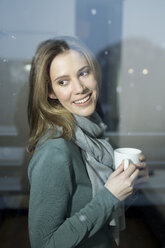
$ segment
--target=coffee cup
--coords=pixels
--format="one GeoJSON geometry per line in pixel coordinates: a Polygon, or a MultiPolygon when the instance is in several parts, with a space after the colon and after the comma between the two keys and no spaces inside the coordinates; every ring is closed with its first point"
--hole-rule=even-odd
{"type": "Polygon", "coordinates": [[[114,159],[115,169],[117,169],[117,168],[122,162],[123,160],[124,162],[124,170],[128,168],[130,162],[131,163],[136,164],[140,162],[139,159],[139,157],[142,153],[142,151],[138,149],[134,148],[119,148],[114,150],[114,159]]]}

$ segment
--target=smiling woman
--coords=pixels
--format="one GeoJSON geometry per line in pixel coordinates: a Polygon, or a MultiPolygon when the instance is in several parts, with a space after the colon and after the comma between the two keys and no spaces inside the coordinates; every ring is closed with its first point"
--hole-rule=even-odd
{"type": "Polygon", "coordinates": [[[137,165],[130,164],[128,168],[124,172],[124,167],[122,163],[115,172],[114,170],[113,159],[113,148],[104,136],[104,132],[106,127],[95,110],[98,97],[101,79],[98,63],[91,53],[77,38],[65,37],[43,42],[39,47],[33,60],[30,76],[30,87],[28,113],[30,128],[30,136],[28,149],[33,155],[28,168],[28,174],[31,187],[30,192],[29,215],[29,229],[31,248],[60,248],[83,247],[108,248],[112,247],[113,239],[118,243],[119,241],[119,231],[124,228],[124,215],[123,200],[133,193],[133,186],[139,175],[143,178],[143,182],[147,177],[147,171],[146,166],[143,162],[137,165]]]}
{"type": "Polygon", "coordinates": [[[95,109],[98,96],[98,84],[95,78],[94,73],[91,69],[85,57],[81,54],[73,50],[71,50],[63,54],[56,56],[53,60],[50,67],[50,75],[51,81],[52,91],[53,92],[49,93],[49,97],[53,99],[58,99],[65,109],[74,114],[78,114],[84,116],[88,116],[92,114],[95,109]]]}
{"type": "Polygon", "coordinates": [[[70,139],[72,135],[72,133],[75,123],[74,119],[71,113],[76,113],[80,111],[80,107],[84,101],[88,101],[87,105],[92,109],[86,112],[87,108],[81,109],[83,115],[89,115],[94,111],[98,96],[99,87],[101,83],[101,75],[98,63],[94,56],[82,42],[76,38],[68,37],[59,37],[58,39],[52,40],[48,40],[40,44],[37,50],[36,55],[33,60],[30,75],[30,89],[28,111],[28,116],[30,128],[30,137],[28,145],[28,151],[33,153],[36,144],[40,138],[40,137],[44,135],[46,129],[53,125],[53,128],[56,128],[56,125],[63,126],[63,131],[61,135],[62,137],[70,139]],[[72,97],[70,94],[72,91],[72,97]]]}

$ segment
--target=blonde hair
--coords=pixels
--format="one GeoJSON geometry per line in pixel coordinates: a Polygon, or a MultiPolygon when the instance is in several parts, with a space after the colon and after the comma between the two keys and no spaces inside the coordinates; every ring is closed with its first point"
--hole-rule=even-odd
{"type": "Polygon", "coordinates": [[[28,144],[27,149],[29,153],[33,153],[35,149],[36,145],[38,141],[45,133],[49,129],[54,129],[55,132],[57,126],[62,127],[62,132],[60,137],[67,139],[71,139],[75,125],[75,121],[73,115],[67,110],[63,107],[57,99],[49,99],[48,94],[52,92],[50,76],[50,66],[53,59],[58,55],[64,53],[69,50],[75,50],[80,53],[83,54],[92,70],[99,85],[101,81],[101,75],[99,66],[96,59],[92,54],[82,42],[76,38],[72,37],[58,37],[58,38],[45,41],[40,44],[32,61],[32,63],[29,80],[30,86],[29,92],[28,109],[28,118],[30,130],[30,136],[28,144]]]}

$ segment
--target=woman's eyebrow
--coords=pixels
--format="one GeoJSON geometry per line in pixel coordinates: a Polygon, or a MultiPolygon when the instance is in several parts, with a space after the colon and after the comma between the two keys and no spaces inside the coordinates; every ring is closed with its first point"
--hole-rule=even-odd
{"type": "Polygon", "coordinates": [[[89,68],[88,69],[90,68],[88,64],[87,66],[84,66],[78,70],[78,74],[79,73],[85,69],[89,68]]]}
{"type": "Polygon", "coordinates": [[[53,80],[53,82],[57,81],[64,78],[68,77],[68,75],[62,75],[58,77],[53,80]]]}

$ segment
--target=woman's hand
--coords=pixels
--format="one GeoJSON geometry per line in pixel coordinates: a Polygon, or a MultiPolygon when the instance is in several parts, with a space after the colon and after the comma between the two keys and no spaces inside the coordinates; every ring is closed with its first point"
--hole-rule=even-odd
{"type": "Polygon", "coordinates": [[[140,171],[136,165],[132,164],[131,163],[125,171],[124,170],[124,164],[122,161],[122,164],[111,174],[106,183],[105,186],[113,195],[121,201],[125,200],[127,197],[133,193],[133,187],[136,179],[138,178],[140,171]]]}
{"type": "Polygon", "coordinates": [[[139,169],[139,175],[135,182],[136,185],[139,184],[147,182],[149,178],[149,174],[147,166],[148,165],[144,162],[146,161],[146,157],[143,155],[142,154],[139,158],[140,162],[139,164],[136,164],[136,168],[139,169]]]}

